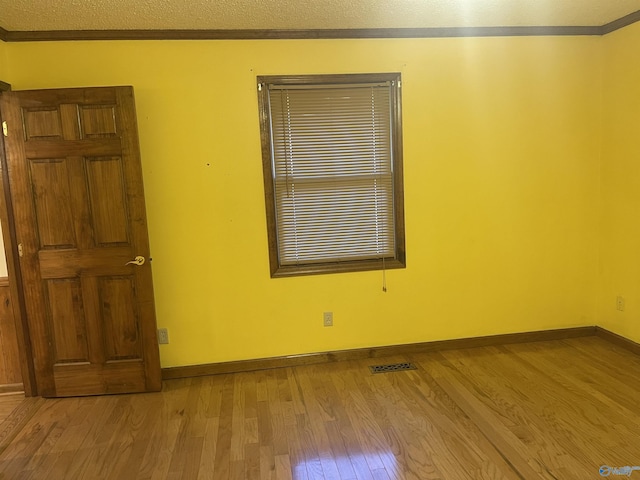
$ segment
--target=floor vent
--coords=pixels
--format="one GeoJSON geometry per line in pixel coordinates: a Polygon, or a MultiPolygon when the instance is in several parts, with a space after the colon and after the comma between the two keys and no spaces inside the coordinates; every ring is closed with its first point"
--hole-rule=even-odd
{"type": "Polygon", "coordinates": [[[395,363],[397,364],[375,365],[369,367],[373,374],[382,373],[386,373],[399,371],[410,370],[415,370],[418,368],[414,364],[410,363],[395,363]]]}

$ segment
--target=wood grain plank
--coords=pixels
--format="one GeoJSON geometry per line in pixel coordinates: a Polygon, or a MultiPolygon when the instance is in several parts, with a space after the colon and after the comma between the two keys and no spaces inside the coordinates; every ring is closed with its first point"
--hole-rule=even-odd
{"type": "Polygon", "coordinates": [[[216,480],[225,480],[230,478],[231,467],[230,452],[232,437],[232,428],[233,424],[232,420],[234,388],[234,380],[233,376],[229,375],[225,377],[222,393],[220,413],[216,444],[215,457],[215,466],[212,478],[216,480]]]}

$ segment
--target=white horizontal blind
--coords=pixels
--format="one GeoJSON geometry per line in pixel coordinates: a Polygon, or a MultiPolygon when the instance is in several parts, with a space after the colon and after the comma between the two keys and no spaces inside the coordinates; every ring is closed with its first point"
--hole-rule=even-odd
{"type": "Polygon", "coordinates": [[[391,120],[391,84],[371,84],[367,85],[307,85],[298,87],[272,86],[269,92],[272,136],[272,167],[275,197],[279,261],[281,265],[291,265],[384,258],[394,256],[394,240],[392,150],[390,130],[391,120]]]}

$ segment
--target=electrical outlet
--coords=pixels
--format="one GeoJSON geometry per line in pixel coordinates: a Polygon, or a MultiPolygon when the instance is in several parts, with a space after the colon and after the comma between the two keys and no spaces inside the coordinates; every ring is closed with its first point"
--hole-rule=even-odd
{"type": "Polygon", "coordinates": [[[160,344],[169,344],[168,328],[161,328],[157,330],[158,342],[160,344]]]}
{"type": "Polygon", "coordinates": [[[331,312],[324,312],[323,315],[323,323],[325,327],[329,327],[333,326],[333,313],[331,312]]]}
{"type": "Polygon", "coordinates": [[[616,309],[619,311],[624,311],[625,309],[625,301],[624,297],[620,296],[617,296],[616,299],[616,309]]]}

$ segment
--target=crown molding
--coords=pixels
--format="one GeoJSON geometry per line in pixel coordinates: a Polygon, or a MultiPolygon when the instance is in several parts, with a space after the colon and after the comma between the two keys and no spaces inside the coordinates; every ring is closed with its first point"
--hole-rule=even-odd
{"type": "Polygon", "coordinates": [[[620,29],[640,21],[640,10],[613,21],[606,24],[601,27],[602,31],[601,35],[604,35],[620,29]]]}
{"type": "Polygon", "coordinates": [[[107,40],[266,40],[289,39],[343,39],[430,38],[481,37],[525,36],[601,36],[640,21],[640,10],[601,26],[540,26],[458,27],[411,28],[332,29],[233,29],[189,30],[63,30],[41,31],[8,31],[0,27],[0,40],[8,42],[59,41],[107,40]]]}
{"type": "Polygon", "coordinates": [[[307,29],[275,30],[110,30],[54,31],[10,31],[6,33],[6,42],[103,40],[258,40],[281,39],[363,39],[386,38],[429,38],[474,37],[531,36],[600,36],[602,27],[598,26],[524,26],[522,27],[455,27],[433,28],[384,28],[362,29],[307,29]]]}

